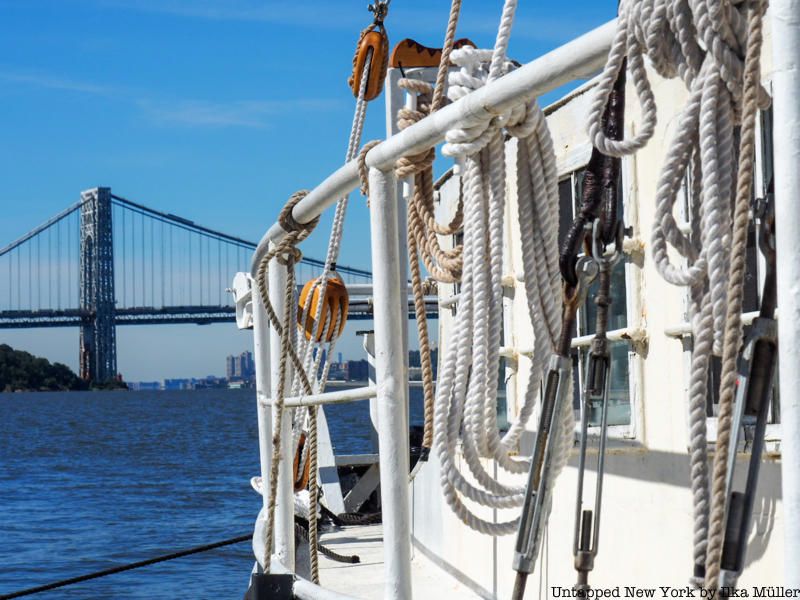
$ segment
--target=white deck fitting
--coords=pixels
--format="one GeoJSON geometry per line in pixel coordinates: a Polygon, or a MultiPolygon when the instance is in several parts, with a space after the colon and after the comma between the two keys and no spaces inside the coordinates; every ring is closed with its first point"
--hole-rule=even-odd
{"type": "MultiPolygon", "coordinates": [[[[320,554],[320,582],[323,587],[364,600],[381,600],[384,596],[383,534],[382,525],[346,527],[334,532],[324,533],[321,537],[321,542],[335,552],[348,555],[355,554],[361,558],[361,564],[346,564],[333,561],[320,554]]],[[[416,550],[411,562],[413,594],[415,598],[440,600],[457,599],[467,600],[480,597],[436,566],[416,550]]]]}

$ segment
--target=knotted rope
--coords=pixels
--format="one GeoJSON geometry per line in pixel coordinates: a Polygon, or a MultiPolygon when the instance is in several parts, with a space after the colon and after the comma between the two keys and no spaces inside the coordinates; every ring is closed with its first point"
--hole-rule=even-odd
{"type": "MultiPolygon", "coordinates": [[[[399,159],[395,167],[395,174],[399,179],[413,178],[413,193],[408,206],[407,242],[419,343],[424,402],[424,425],[422,446],[430,449],[433,443],[434,401],[435,395],[425,300],[425,282],[421,276],[420,259],[433,280],[452,284],[460,279],[462,262],[461,245],[447,251],[441,247],[437,235],[453,235],[460,230],[462,223],[462,212],[460,203],[453,219],[446,225],[438,223],[435,217],[433,175],[432,165],[435,158],[435,147],[419,154],[399,159]]],[[[441,107],[445,99],[445,84],[462,0],[452,0],[451,7],[437,75],[435,87],[423,81],[407,78],[400,79],[397,85],[408,93],[417,94],[416,109],[403,108],[398,111],[397,120],[398,129],[402,130],[421,120],[441,107]]],[[[366,169],[361,175],[363,194],[366,169]]]]}
{"type": "MultiPolygon", "coordinates": [[[[738,179],[734,180],[736,157],[734,126],[769,101],[757,80],[746,84],[743,56],[758,62],[760,51],[760,20],[767,3],[759,0],[734,3],[730,0],[621,0],[616,36],[590,108],[588,133],[595,146],[607,155],[620,156],[638,151],[652,137],[656,122],[656,106],[643,58],[646,54],[657,74],[667,78],[680,77],[689,92],[688,101],[679,116],[677,130],[665,157],[656,193],[656,213],[652,236],[653,256],[657,271],[671,284],[690,287],[689,311],[694,343],[691,366],[689,399],[691,483],[694,507],[694,583],[698,584],[718,571],[719,556],[706,550],[722,542],[718,522],[709,533],[709,504],[706,419],[707,385],[710,356],[731,345],[734,364],[741,338],[741,326],[736,324],[741,307],[741,285],[730,279],[743,263],[745,246],[734,242],[733,236],[747,235],[738,232],[731,209],[734,185],[739,198],[743,167],[753,168],[743,153],[752,154],[752,143],[742,145],[738,179]],[[599,121],[613,82],[626,57],[630,74],[644,114],[635,137],[619,140],[605,138],[599,121]],[[691,231],[687,236],[679,229],[672,212],[688,170],[692,180],[690,221],[691,231]],[[671,247],[687,261],[685,267],[671,263],[667,248],[671,247]],[[751,84],[753,91],[744,91],[751,84]]],[[[730,420],[722,418],[727,408],[721,402],[716,455],[727,454],[730,420]]],[[[721,383],[721,399],[733,394],[734,375],[721,383]]],[[[713,504],[723,503],[715,518],[724,513],[724,473],[722,499],[717,496],[716,472],[713,504]]],[[[725,462],[715,465],[715,471],[725,468],[725,462]]]]}
{"type": "MultiPolygon", "coordinates": [[[[560,285],[557,240],[558,197],[555,158],[544,115],[534,99],[511,109],[508,113],[476,125],[448,131],[443,153],[457,158],[463,169],[464,232],[461,300],[440,376],[435,408],[435,447],[442,466],[441,481],[446,501],[463,522],[474,529],[494,536],[515,532],[519,519],[496,523],[481,519],[465,505],[461,497],[492,508],[520,507],[524,498],[524,487],[503,485],[483,468],[481,457],[493,458],[502,469],[519,474],[529,469],[529,460],[513,459],[511,455],[534,409],[546,361],[560,334],[560,285]],[[516,420],[502,439],[498,430],[496,408],[500,338],[502,329],[502,286],[504,213],[506,196],[504,130],[517,138],[518,216],[529,317],[534,328],[535,346],[525,397],[516,420]],[[477,483],[472,483],[459,471],[455,460],[459,440],[466,465],[477,483]]],[[[450,74],[448,97],[454,101],[514,68],[506,59],[506,50],[517,2],[506,0],[494,51],[463,48],[453,51],[452,60],[461,70],[450,74]]],[[[554,467],[556,474],[564,465],[572,443],[573,413],[569,405],[559,419],[560,431],[554,434],[561,441],[554,467]]]]}
{"type": "Polygon", "coordinates": [[[728,299],[723,346],[718,423],[718,434],[712,474],[712,495],[709,537],[706,562],[706,588],[717,589],[719,575],[726,516],[726,480],[730,437],[732,433],[732,417],[737,375],[737,361],[743,335],[741,318],[750,204],[753,180],[755,140],[755,125],[758,108],[758,94],[760,87],[760,53],[762,41],[762,16],[766,9],[766,1],[755,0],[748,9],[748,30],[743,85],[743,117],[740,134],[739,161],[734,211],[732,252],[728,282],[728,299]]]}
{"type": "MultiPolygon", "coordinates": [[[[259,265],[257,273],[257,283],[262,302],[271,324],[280,335],[281,345],[279,361],[279,377],[275,397],[272,401],[275,410],[274,416],[266,527],[265,548],[262,563],[264,572],[270,572],[272,548],[274,537],[274,516],[277,493],[277,481],[281,459],[281,431],[286,393],[286,375],[289,361],[291,361],[299,378],[307,392],[311,394],[311,386],[295,349],[293,341],[293,317],[295,302],[295,274],[294,267],[301,257],[301,253],[296,246],[309,236],[319,221],[318,217],[307,224],[301,224],[293,219],[291,212],[295,205],[307,195],[308,191],[302,190],[292,195],[280,213],[279,223],[287,232],[286,236],[265,255],[259,265]],[[287,277],[284,299],[284,311],[282,317],[278,316],[269,298],[268,281],[269,263],[274,259],[286,267],[287,277]]],[[[313,504],[309,519],[316,521],[316,511],[313,504]]]]}
{"type": "MultiPolygon", "coordinates": [[[[318,534],[317,519],[319,496],[317,466],[318,445],[317,406],[299,408],[295,412],[293,431],[293,451],[298,452],[301,432],[308,426],[308,443],[303,447],[301,464],[308,460],[309,466],[310,517],[309,522],[309,544],[312,581],[319,584],[317,545],[318,534]]],[[[324,391],[335,346],[338,336],[334,335],[329,342],[316,343],[312,340],[322,339],[327,340],[329,331],[339,331],[339,316],[327,320],[327,331],[319,331],[324,302],[318,302],[314,316],[314,325],[310,341],[301,335],[298,342],[299,353],[303,358],[303,376],[311,374],[313,386],[307,390],[305,383],[296,377],[293,382],[293,391],[309,394],[324,391]]],[[[317,293],[319,298],[325,298],[329,278],[334,270],[339,255],[348,200],[348,196],[344,196],[337,202],[324,266],[321,274],[309,292],[309,299],[317,293]]],[[[355,158],[362,138],[367,106],[366,92],[373,57],[371,49],[367,55],[359,84],[357,99],[345,159],[345,163],[355,158]]],[[[373,29],[374,25],[363,30],[359,39],[358,47],[366,34],[373,29]]],[[[385,75],[386,64],[381,64],[381,78],[385,75]]],[[[301,323],[306,321],[306,313],[301,313],[301,323]]]]}

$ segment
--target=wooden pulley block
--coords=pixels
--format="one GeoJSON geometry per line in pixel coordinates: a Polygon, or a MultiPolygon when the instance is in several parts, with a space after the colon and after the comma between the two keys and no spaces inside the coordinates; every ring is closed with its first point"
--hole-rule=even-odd
{"type": "Polygon", "coordinates": [[[371,54],[370,69],[366,83],[365,100],[369,101],[381,94],[388,67],[389,45],[388,35],[383,27],[378,28],[374,25],[363,31],[359,40],[353,62],[353,70],[348,82],[356,99],[359,95],[359,90],[368,55],[371,54]]]}
{"type": "MultiPolygon", "coordinates": [[[[441,60],[442,48],[429,48],[409,38],[406,38],[396,44],[391,54],[390,65],[393,68],[437,67],[441,60]]],[[[453,49],[457,49],[466,46],[476,47],[472,41],[466,38],[462,38],[454,42],[453,49]]]]}
{"type": "Polygon", "coordinates": [[[306,460],[301,467],[302,456],[307,439],[305,432],[300,433],[298,448],[294,458],[293,466],[294,484],[294,491],[298,492],[306,488],[308,484],[309,478],[310,461],[306,460]]]}
{"type": "Polygon", "coordinates": [[[320,298],[321,284],[321,278],[312,279],[304,285],[299,298],[298,324],[304,331],[307,340],[312,340],[316,330],[315,342],[329,342],[341,335],[347,319],[349,304],[349,298],[346,286],[341,278],[337,273],[333,272],[328,277],[324,298],[320,298]],[[319,326],[315,327],[315,319],[320,305],[322,301],[319,326]]]}

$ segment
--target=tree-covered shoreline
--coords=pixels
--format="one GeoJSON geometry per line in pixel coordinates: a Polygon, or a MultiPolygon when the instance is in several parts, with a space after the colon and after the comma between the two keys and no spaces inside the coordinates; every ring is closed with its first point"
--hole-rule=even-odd
{"type": "Polygon", "coordinates": [[[15,350],[6,344],[0,344],[0,392],[35,391],[74,391],[94,389],[103,389],[128,388],[123,382],[117,381],[106,384],[97,384],[80,379],[67,365],[56,362],[52,363],[44,358],[37,357],[25,351],[15,350]]]}

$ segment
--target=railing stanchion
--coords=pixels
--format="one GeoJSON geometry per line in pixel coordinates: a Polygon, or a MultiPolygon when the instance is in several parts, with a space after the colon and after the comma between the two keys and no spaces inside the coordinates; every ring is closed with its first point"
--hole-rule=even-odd
{"type": "MultiPolygon", "coordinates": [[[[284,410],[282,423],[278,424],[275,418],[275,408],[273,404],[272,411],[272,428],[280,426],[281,444],[281,463],[279,471],[275,515],[274,553],[283,565],[294,571],[294,510],[293,487],[293,465],[291,412],[288,408],[284,410]]],[[[283,315],[285,308],[285,293],[287,278],[286,266],[273,259],[269,269],[269,298],[277,315],[283,315]]],[[[281,336],[274,327],[270,327],[270,354],[273,358],[270,364],[271,397],[276,398],[279,379],[279,358],[281,351],[281,336]]],[[[292,372],[291,363],[286,368],[286,391],[291,390],[292,372]]],[[[294,326],[291,322],[288,326],[294,326]]]]}
{"type": "Polygon", "coordinates": [[[408,491],[409,458],[407,369],[404,355],[404,332],[407,320],[406,310],[402,310],[398,298],[406,296],[406,281],[401,279],[401,263],[406,257],[400,255],[400,241],[399,216],[396,195],[396,181],[392,171],[385,172],[372,168],[369,175],[370,197],[371,241],[374,285],[375,351],[376,380],[378,389],[378,417],[381,491],[383,522],[386,600],[408,600],[412,599],[410,557],[410,511],[408,491]]]}
{"type": "MultiPolygon", "coordinates": [[[[255,375],[256,386],[260,471],[265,486],[269,479],[271,456],[272,424],[271,407],[268,402],[271,393],[270,382],[270,368],[269,325],[267,316],[255,281],[252,282],[253,324],[255,375]]],[[[267,494],[263,494],[263,507],[266,508],[268,504],[267,494]]]]}

